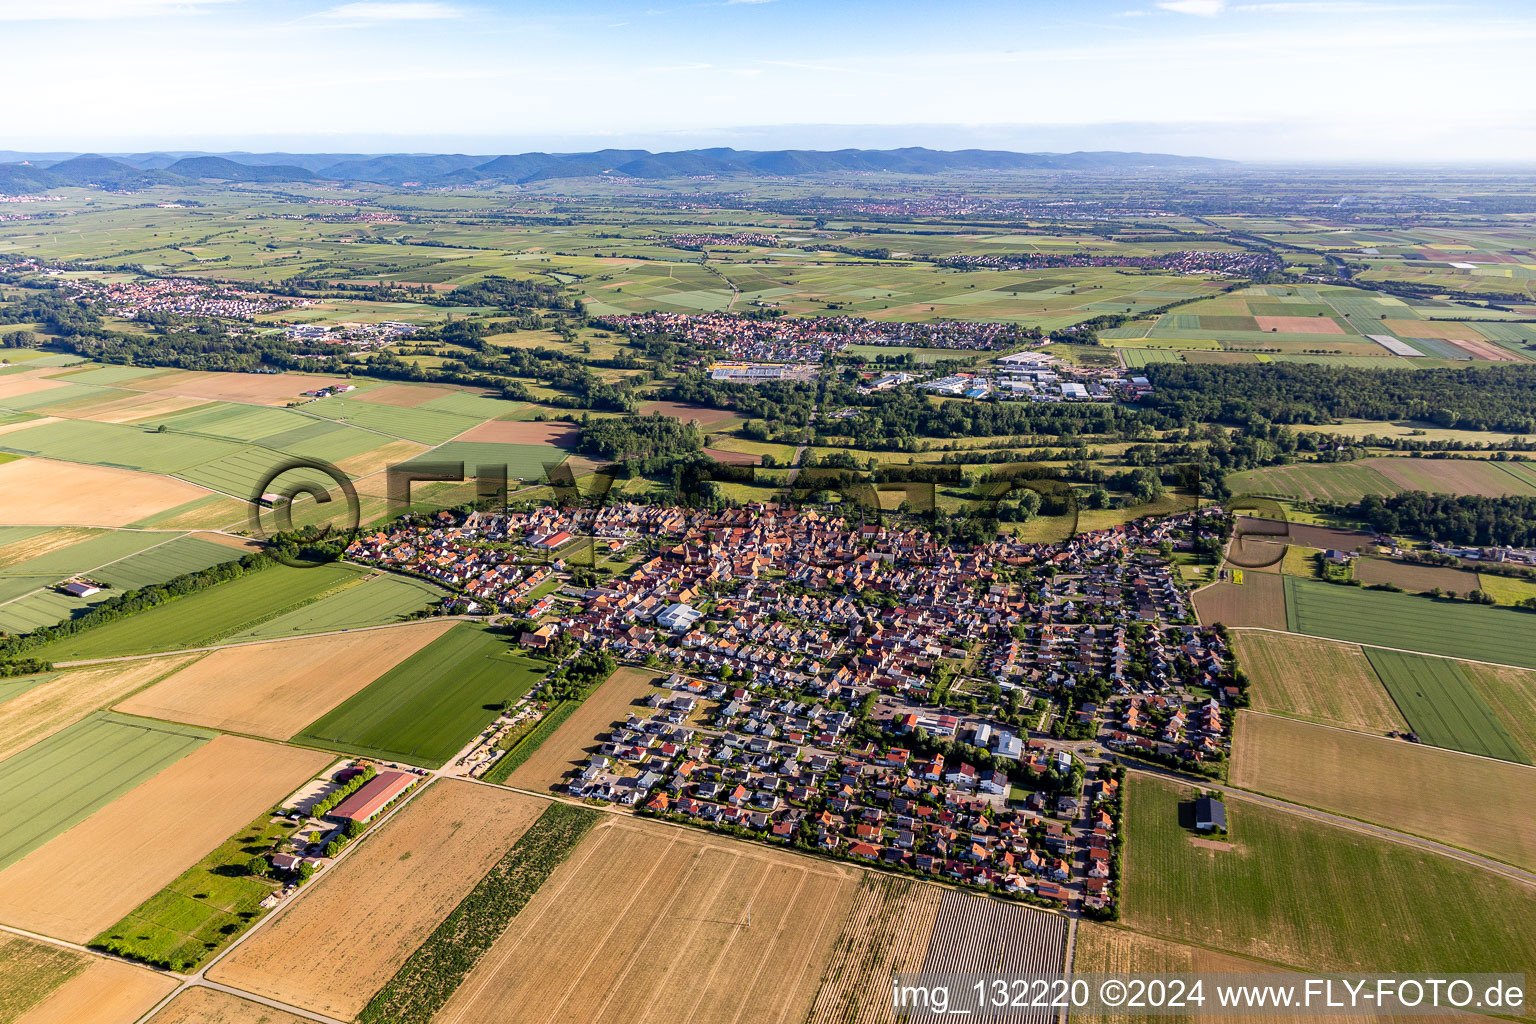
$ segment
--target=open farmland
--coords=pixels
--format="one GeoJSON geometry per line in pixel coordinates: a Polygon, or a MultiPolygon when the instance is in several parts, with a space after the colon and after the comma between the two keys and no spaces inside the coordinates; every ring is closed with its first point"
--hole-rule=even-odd
{"type": "Polygon", "coordinates": [[[545,1022],[667,1024],[737,1019],[750,1010],[750,1019],[761,1022],[801,1022],[808,1011],[857,884],[849,868],[666,826],[606,816],[515,918],[435,1018],[436,1024],[463,1024],[495,1015],[497,1007],[518,1006],[524,1024],[545,1022]]]}
{"type": "Polygon", "coordinates": [[[232,642],[273,639],[387,624],[405,620],[431,607],[444,598],[446,593],[429,582],[381,571],[365,578],[359,583],[323,597],[319,600],[232,634],[227,638],[232,642]]]}
{"type": "Polygon", "coordinates": [[[1415,489],[1438,493],[1494,496],[1505,495],[1528,496],[1536,494],[1536,486],[1518,464],[1482,459],[1429,459],[1398,457],[1372,457],[1344,463],[1298,463],[1233,473],[1227,482],[1233,493],[1330,502],[1358,501],[1364,495],[1391,495],[1415,489]]]}
{"type": "Polygon", "coordinates": [[[1469,570],[1445,566],[1424,565],[1382,558],[1364,557],[1354,560],[1353,577],[1368,585],[1389,584],[1406,591],[1423,593],[1438,589],[1443,592],[1463,596],[1480,587],[1478,574],[1469,570]]]}
{"type": "Polygon", "coordinates": [[[0,921],[83,943],[160,890],[192,863],[328,763],[326,754],[222,735],[205,744],[0,871],[0,921]]]}
{"type": "Polygon", "coordinates": [[[210,732],[100,712],[0,763],[0,836],[0,870],[13,864],[147,780],[181,760],[212,738],[210,732]]]}
{"type": "Polygon", "coordinates": [[[1203,588],[1194,594],[1193,603],[1202,624],[1220,622],[1230,627],[1244,626],[1277,629],[1286,629],[1286,592],[1280,574],[1266,572],[1244,571],[1242,584],[1219,582],[1203,588]]]}
{"type": "MultiPolygon", "coordinates": [[[[944,894],[929,948],[921,969],[924,974],[946,975],[999,973],[1005,975],[1055,974],[1065,969],[1070,922],[1067,917],[1030,907],[950,890],[944,894]]],[[[1042,1024],[1057,1020],[1056,1010],[1041,1008],[1015,1018],[1042,1024]]],[[[923,1024],[935,1024],[945,1018],[940,1014],[917,1012],[910,1018],[923,1024]]]]}
{"type": "Polygon", "coordinates": [[[911,880],[868,873],[861,878],[805,1024],[893,1024],[895,1019],[889,996],[890,976],[895,973],[916,972],[922,968],[945,889],[911,880]]]}
{"type": "Polygon", "coordinates": [[[363,575],[360,570],[334,563],[306,569],[277,564],[36,648],[37,656],[57,662],[186,649],[207,645],[340,588],[358,583],[363,575]]]}
{"type": "Polygon", "coordinates": [[[1536,671],[1470,663],[1464,663],[1459,666],[1486,705],[1491,708],[1506,732],[1513,737],[1524,753],[1524,760],[1536,765],[1536,671]]]}
{"type": "Polygon", "coordinates": [[[294,737],[296,742],[436,768],[442,765],[497,716],[497,706],[528,693],[545,668],[516,654],[504,638],[474,625],[461,624],[430,643],[294,737]]]}
{"type": "Polygon", "coordinates": [[[445,619],[338,636],[323,636],[222,648],[116,706],[119,711],[274,739],[285,740],[447,631],[454,623],[445,619]]]}
{"type": "Polygon", "coordinates": [[[173,980],[124,963],[94,957],[9,934],[0,934],[0,1017],[2,1024],[132,1024],[175,987],[173,980]]]}
{"type": "Polygon", "coordinates": [[[1478,577],[1479,587],[1500,605],[1515,605],[1527,599],[1536,599],[1536,580],[1514,578],[1487,572],[1479,572],[1478,577]]]}
{"type": "Polygon", "coordinates": [[[231,995],[221,991],[204,987],[193,987],[182,992],[153,1018],[154,1024],[307,1024],[309,1019],[231,995]]]}
{"type": "Polygon", "coordinates": [[[1231,633],[1239,667],[1251,678],[1249,694],[1254,709],[1369,732],[1382,733],[1407,729],[1407,725],[1359,646],[1279,633],[1238,630],[1231,633]]]}
{"type": "Polygon", "coordinates": [[[275,920],[209,972],[214,980],[341,1019],[354,1019],[376,992],[548,806],[544,800],[445,779],[431,785],[275,920]],[[349,920],[349,928],[336,928],[340,919],[349,920]]]}
{"type": "Polygon", "coordinates": [[[584,760],[588,750],[597,744],[596,735],[607,730],[613,722],[620,720],[650,692],[658,674],[651,670],[621,667],[592,693],[507,779],[508,785],[529,790],[547,790],[562,784],[568,774],[584,760]]]}
{"type": "Polygon", "coordinates": [[[1460,861],[1237,799],[1227,800],[1230,842],[1197,841],[1179,822],[1179,802],[1193,799],[1193,789],[1134,774],[1127,781],[1126,831],[1136,839],[1126,845],[1122,922],[1135,930],[1302,969],[1334,971],[1433,971],[1453,962],[1465,971],[1531,970],[1536,961],[1536,935],[1522,923],[1536,913],[1536,889],[1460,861]]]}
{"type": "Polygon", "coordinates": [[[1232,784],[1276,797],[1420,835],[1530,869],[1536,868],[1536,816],[1527,812],[1536,804],[1536,768],[1461,754],[1398,740],[1308,724],[1268,715],[1243,712],[1238,715],[1230,777],[1232,784]]]}
{"type": "Polygon", "coordinates": [[[1529,616],[1517,611],[1453,601],[1440,601],[1404,594],[1368,590],[1284,577],[1285,607],[1290,631],[1369,645],[1524,667],[1536,667],[1536,630],[1531,629],[1529,616]]]}
{"type": "Polygon", "coordinates": [[[1454,661],[1386,650],[1367,649],[1367,654],[1374,668],[1417,736],[1424,743],[1493,758],[1528,763],[1527,757],[1471,683],[1461,665],[1454,661]]]}
{"type": "Polygon", "coordinates": [[[141,519],[208,496],[204,488],[162,476],[130,470],[27,457],[0,464],[0,504],[6,508],[6,522],[16,524],[74,525],[108,527],[128,526],[141,519]]]}
{"type": "Polygon", "coordinates": [[[110,664],[36,677],[14,677],[0,682],[0,759],[4,759],[52,735],[123,696],[149,684],[191,661],[191,655],[110,664]]]}

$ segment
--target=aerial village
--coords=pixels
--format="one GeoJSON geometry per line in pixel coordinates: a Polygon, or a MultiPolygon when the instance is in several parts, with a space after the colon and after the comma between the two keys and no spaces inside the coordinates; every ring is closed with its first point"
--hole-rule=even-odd
{"type": "Polygon", "coordinates": [[[1187,551],[1213,525],[1209,510],[1123,524],[1053,545],[1005,537],[964,550],[936,540],[923,529],[848,522],[828,511],[767,504],[715,511],[620,503],[580,508],[533,506],[500,513],[446,511],[402,521],[355,540],[347,557],[431,577],[461,592],[461,611],[515,614],[528,623],[521,642],[532,650],[607,650],[621,661],[652,668],[667,686],[595,738],[590,760],[565,783],[571,795],[960,883],[1089,912],[1108,912],[1114,903],[1119,805],[1113,759],[1118,754],[1185,770],[1216,769],[1229,754],[1232,712],[1246,700],[1221,631],[1199,626],[1168,551],[1187,551]],[[562,552],[613,567],[530,602],[534,588],[569,569],[562,552]]]}

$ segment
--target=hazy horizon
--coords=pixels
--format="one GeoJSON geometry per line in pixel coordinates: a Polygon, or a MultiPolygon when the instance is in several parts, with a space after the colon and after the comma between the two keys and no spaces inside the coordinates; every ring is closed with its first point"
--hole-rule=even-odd
{"type": "Polygon", "coordinates": [[[509,152],[619,148],[985,148],[1021,151],[1129,150],[1286,163],[1500,163],[1536,161],[1536,124],[1523,74],[1536,34],[1536,4],[1452,4],[1411,0],[989,0],[937,9],[914,0],[814,4],[806,0],[719,0],[647,8],[601,0],[573,9],[545,0],[503,2],[387,0],[52,0],[0,0],[15,84],[1,147],[15,151],[509,152]]]}

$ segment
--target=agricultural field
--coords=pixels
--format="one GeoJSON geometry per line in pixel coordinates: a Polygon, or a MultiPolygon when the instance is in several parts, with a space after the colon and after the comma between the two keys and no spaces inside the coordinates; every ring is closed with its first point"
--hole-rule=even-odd
{"type": "Polygon", "coordinates": [[[500,705],[526,695],[546,669],[514,652],[505,638],[472,624],[461,624],[428,644],[292,738],[295,742],[434,768],[440,767],[495,718],[500,705]]]}
{"type": "Polygon", "coordinates": [[[1409,742],[1298,722],[1270,715],[1243,712],[1238,715],[1230,776],[1232,785],[1429,838],[1529,869],[1536,868],[1536,817],[1527,812],[1536,802],[1536,768],[1465,755],[1409,742]]]}
{"type": "Polygon", "coordinates": [[[1421,742],[1436,746],[1503,760],[1530,763],[1530,759],[1477,692],[1461,663],[1442,658],[1432,658],[1395,651],[1366,649],[1372,665],[1421,742]]]}
{"type": "Polygon", "coordinates": [[[1193,789],[1135,774],[1127,780],[1126,831],[1138,839],[1126,845],[1122,923],[1136,931],[1303,970],[1416,972],[1453,962],[1466,971],[1530,970],[1536,962],[1536,935],[1522,924],[1536,911],[1536,890],[1470,864],[1238,799],[1228,799],[1229,841],[1198,840],[1179,820],[1179,803],[1193,799],[1193,789]]]}
{"type": "Polygon", "coordinates": [[[0,680],[0,761],[54,734],[118,699],[152,683],[191,661],[193,656],[172,657],[137,660],[36,676],[15,677],[0,680]]]}
{"type": "Polygon", "coordinates": [[[1234,630],[1231,635],[1238,665],[1251,679],[1249,695],[1253,709],[1370,733],[1405,731],[1409,727],[1359,646],[1281,633],[1234,630]]]}
{"type": "Polygon", "coordinates": [[[221,735],[194,750],[0,871],[0,921],[78,942],[86,942],[170,883],[188,866],[329,763],[326,754],[221,735]]]}
{"type": "MultiPolygon", "coordinates": [[[[924,974],[960,975],[996,972],[1006,975],[1054,974],[1066,968],[1070,921],[1066,916],[1021,905],[955,891],[945,892],[933,930],[933,936],[921,969],[924,974]]],[[[1057,1019],[1056,1011],[1042,1008],[1020,1016],[1034,1024],[1049,1024],[1057,1019]]]]}
{"type": "Polygon", "coordinates": [[[645,669],[621,667],[580,704],[554,733],[543,740],[539,746],[506,780],[508,785],[529,790],[548,790],[560,785],[574,768],[585,759],[587,751],[597,745],[596,737],[617,721],[621,721],[652,689],[658,673],[645,669]]]}
{"type": "Polygon", "coordinates": [[[894,1024],[895,1019],[888,995],[891,974],[920,971],[927,953],[945,889],[916,881],[868,873],[861,878],[805,1024],[894,1024]]]}
{"type": "Polygon", "coordinates": [[[278,564],[52,642],[35,649],[36,656],[58,662],[188,649],[209,645],[342,588],[358,584],[365,575],[360,569],[335,563],[308,568],[295,568],[278,564]]]}
{"type": "Polygon", "coordinates": [[[1219,582],[1196,591],[1193,596],[1193,604],[1202,624],[1221,622],[1230,627],[1252,627],[1280,630],[1287,628],[1286,582],[1276,573],[1243,571],[1243,583],[1219,582]]]}
{"type": "Polygon", "coordinates": [[[1486,572],[1477,573],[1479,587],[1499,604],[1509,606],[1517,605],[1522,601],[1536,598],[1536,580],[1526,579],[1518,579],[1486,572]]]}
{"type": "Polygon", "coordinates": [[[0,847],[0,869],[9,867],[149,779],[183,759],[214,737],[210,732],[100,712],[0,763],[0,822],[5,840],[0,847]]]}
{"type": "Polygon", "coordinates": [[[1525,613],[1499,608],[1356,588],[1286,577],[1284,581],[1287,627],[1293,632],[1362,644],[1521,667],[1536,667],[1536,630],[1531,630],[1525,613]]]}
{"type": "Polygon", "coordinates": [[[1484,704],[1492,709],[1503,728],[1516,742],[1525,756],[1520,759],[1536,765],[1536,672],[1526,670],[1467,662],[1459,666],[1484,704]]]}
{"type": "Polygon", "coordinates": [[[809,1010],[858,884],[850,868],[638,820],[606,816],[515,917],[435,1018],[441,1024],[481,1020],[507,1005],[519,1006],[525,1021],[663,1022],[667,1024],[732,1019],[750,1007],[754,1021],[800,1022],[809,1010]]]}
{"type": "Polygon", "coordinates": [[[115,706],[121,712],[284,741],[451,628],[452,620],[436,620],[338,636],[312,637],[235,646],[218,650],[115,706]]]}
{"type": "Polygon", "coordinates": [[[28,495],[28,501],[7,508],[6,519],[11,524],[72,525],[106,527],[121,527],[210,496],[206,489],[169,477],[110,467],[85,465],[42,458],[25,458],[0,463],[0,491],[28,495]]]}
{"type": "Polygon", "coordinates": [[[432,784],[272,922],[209,972],[213,980],[336,1018],[350,1020],[359,1014],[386,978],[391,977],[458,903],[508,850],[548,805],[545,800],[443,779],[432,784]],[[338,930],[335,923],[345,917],[350,927],[338,930]]]}
{"type": "Polygon", "coordinates": [[[186,989],[153,1017],[154,1024],[306,1024],[308,1019],[231,995],[221,991],[200,986],[186,989]]]}
{"type": "Polygon", "coordinates": [[[0,976],[6,983],[0,990],[0,1022],[7,1024],[132,1024],[175,987],[175,981],[124,963],[86,955],[11,934],[0,934],[0,976]]]}
{"type": "Polygon", "coordinates": [[[1482,459],[1425,459],[1398,457],[1372,457],[1344,463],[1298,463],[1233,473],[1227,482],[1234,494],[1329,502],[1353,502],[1366,495],[1391,495],[1414,489],[1437,493],[1494,496],[1504,495],[1525,496],[1536,495],[1536,477],[1523,464],[1482,459]]]}
{"type": "Polygon", "coordinates": [[[445,592],[429,582],[385,572],[377,572],[363,578],[361,582],[321,597],[319,600],[229,635],[226,640],[233,642],[274,639],[348,630],[400,622],[409,619],[434,606],[446,596],[445,592]]]}
{"type": "Polygon", "coordinates": [[[1425,565],[1375,557],[1360,557],[1353,562],[1352,571],[1354,578],[1369,586],[1388,584],[1410,592],[1426,593],[1437,589],[1444,593],[1462,596],[1480,588],[1479,574],[1472,571],[1453,567],[1425,565]]]}

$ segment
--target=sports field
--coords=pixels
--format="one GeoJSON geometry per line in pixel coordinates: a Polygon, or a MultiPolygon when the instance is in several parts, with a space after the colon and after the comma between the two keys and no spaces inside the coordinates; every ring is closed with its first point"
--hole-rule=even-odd
{"type": "Polygon", "coordinates": [[[504,854],[548,805],[545,800],[443,779],[431,785],[271,923],[209,972],[213,980],[341,1019],[352,1020],[381,986],[504,854]],[[340,919],[348,920],[348,928],[335,927],[340,919]]]}
{"type": "Polygon", "coordinates": [[[1281,633],[1235,630],[1231,635],[1239,666],[1251,679],[1249,694],[1254,709],[1374,733],[1405,730],[1408,726],[1359,646],[1281,633]]]}
{"type": "Polygon", "coordinates": [[[642,698],[651,692],[657,673],[648,669],[621,667],[592,693],[507,779],[508,785],[529,790],[548,790],[562,784],[570,772],[585,760],[588,751],[598,744],[596,737],[637,706],[642,698]]]}
{"type": "Polygon", "coordinates": [[[1536,804],[1536,768],[1466,755],[1401,740],[1324,727],[1269,715],[1239,712],[1230,775],[1232,785],[1423,836],[1530,869],[1536,867],[1536,816],[1527,812],[1536,804]]]}
{"type": "Polygon", "coordinates": [[[1483,700],[1460,664],[1446,659],[1369,648],[1365,651],[1372,665],[1420,741],[1431,745],[1509,761],[1529,763],[1529,759],[1492,710],[1483,700]]]}
{"type": "Polygon", "coordinates": [[[295,742],[430,767],[440,767],[495,718],[500,702],[513,701],[529,691],[546,668],[517,654],[505,638],[470,624],[461,624],[420,650],[295,736],[295,742]]]}
{"type": "Polygon", "coordinates": [[[1536,963],[1536,933],[1524,925],[1536,912],[1536,890],[1469,864],[1233,798],[1226,801],[1231,838],[1223,843],[1199,839],[1179,822],[1179,803],[1194,799],[1193,789],[1135,774],[1127,780],[1126,832],[1136,839],[1126,844],[1122,922],[1138,931],[1308,970],[1404,972],[1441,969],[1452,962],[1465,971],[1531,970],[1536,963]]]}
{"type": "Polygon", "coordinates": [[[306,569],[275,565],[39,647],[35,655],[56,662],[185,649],[208,645],[344,586],[356,584],[364,575],[359,569],[334,563],[306,569]]]}
{"type": "Polygon", "coordinates": [[[1536,667],[1536,632],[1527,613],[1454,601],[1438,601],[1411,595],[1369,590],[1284,577],[1287,626],[1292,632],[1396,649],[1524,667],[1536,667]]]}
{"type": "Polygon", "coordinates": [[[517,1006],[524,1024],[563,1021],[681,1024],[735,1020],[797,1024],[806,1017],[856,888],[855,873],[843,866],[646,822],[606,817],[549,878],[434,1018],[435,1024],[467,1024],[497,1015],[498,1007],[517,1006]]]}
{"type": "Polygon", "coordinates": [[[116,706],[119,711],[284,741],[448,630],[452,620],[436,620],[356,633],[260,643],[220,649],[116,706]]]}
{"type": "MultiPolygon", "coordinates": [[[[327,754],[229,736],[218,736],[130,790],[0,872],[0,921],[77,942],[86,942],[171,882],[187,867],[329,763],[327,754]]],[[[168,729],[188,729],[184,726],[157,726],[168,729]]]]}
{"type": "Polygon", "coordinates": [[[184,758],[211,739],[213,734],[199,729],[135,719],[104,712],[96,714],[0,763],[0,870],[11,865],[141,783],[184,758]]]}

